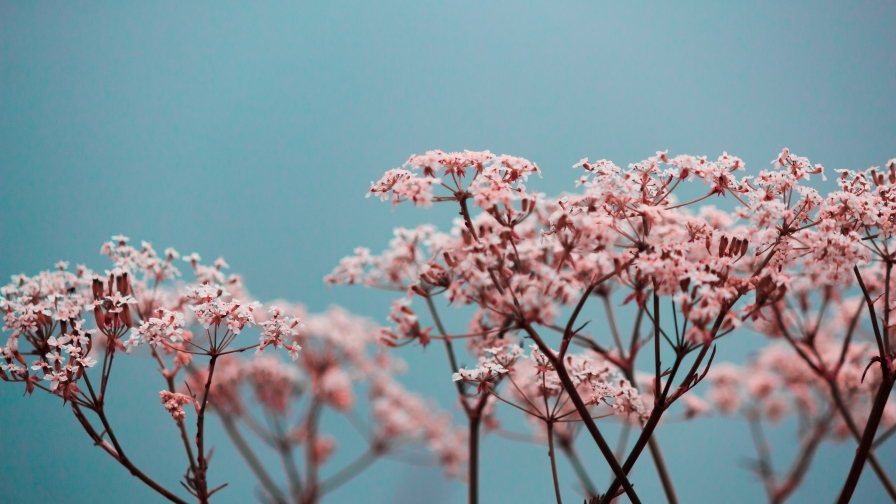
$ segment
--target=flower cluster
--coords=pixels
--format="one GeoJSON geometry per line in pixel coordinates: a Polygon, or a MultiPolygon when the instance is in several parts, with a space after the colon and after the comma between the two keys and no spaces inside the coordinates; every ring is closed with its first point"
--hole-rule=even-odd
{"type": "Polygon", "coordinates": [[[129,350],[143,343],[147,343],[155,347],[162,344],[170,343],[172,344],[177,343],[183,339],[183,329],[185,322],[184,316],[181,312],[171,311],[164,308],[158,308],[159,317],[153,317],[143,323],[133,332],[126,345],[129,350]]]}
{"type": "Polygon", "coordinates": [[[34,277],[16,276],[0,291],[7,341],[0,349],[0,378],[62,397],[93,442],[168,500],[183,501],[137,469],[123,451],[105,412],[111,368],[117,351],[150,353],[167,385],[158,395],[177,425],[188,463],[182,486],[202,504],[221,488],[209,489],[205,416],[214,413],[257,477],[266,501],[314,503],[380,456],[402,457],[401,447],[420,448],[451,477],[466,473],[472,501],[476,501],[481,433],[546,442],[557,501],[561,501],[556,454],[569,458],[586,500],[607,504],[623,494],[639,503],[632,468],[648,448],[669,502],[678,500],[655,433],[672,411],[677,419],[692,420],[714,411],[746,418],[757,453],[755,469],[771,502],[783,502],[797,490],[825,439],[854,440],[857,449],[839,501],[849,501],[866,463],[895,502],[896,490],[875,451],[896,432],[896,408],[889,399],[896,384],[896,288],[896,160],[865,170],[838,170],[837,190],[824,195],[810,185],[812,176],[826,177],[824,168],[784,148],[765,169],[747,176],[745,161],[726,153],[714,158],[661,152],[623,168],[607,160],[580,160],[574,191],[550,198],[526,186],[542,173],[537,164],[519,157],[482,152],[429,151],[384,174],[367,192],[385,201],[453,205],[459,216],[446,231],[429,224],[396,230],[387,250],[377,256],[360,246],[323,279],[326,284],[362,285],[397,293],[385,328],[335,307],[322,314],[308,314],[300,304],[257,302],[222,258],[205,265],[197,253],[182,258],[193,270],[194,281],[181,283],[173,248],[158,256],[149,242],[133,247],[125,236],[115,236],[100,249],[113,263],[101,276],[81,266],[69,273],[67,262],[34,277]],[[407,366],[391,350],[412,343],[446,352],[445,383],[452,386],[467,426],[461,430],[433,403],[407,390],[397,377],[407,366]],[[789,426],[787,416],[798,417],[799,448],[787,473],[775,473],[764,428],[789,426]],[[330,421],[343,416],[367,441],[357,461],[324,477],[334,453],[355,446],[337,443],[330,421]],[[713,363],[722,339],[740,330],[767,343],[744,363],[713,363]],[[576,451],[579,436],[592,438],[614,480],[600,493],[576,451]],[[283,460],[287,488],[281,489],[242,436],[249,431],[283,460]],[[500,414],[523,413],[532,433],[506,432],[500,414]],[[603,426],[612,421],[622,424],[616,450],[611,449],[603,426]],[[446,304],[470,316],[464,324],[439,313],[446,304]],[[184,420],[187,403],[196,406],[195,435],[184,420]],[[237,336],[257,330],[257,343],[239,346],[237,336]],[[700,203],[710,198],[726,198],[725,210],[700,203]],[[303,452],[304,472],[295,464],[295,451],[303,452]],[[703,383],[709,385],[699,397],[693,391],[703,383]],[[238,355],[256,348],[254,358],[238,355]]]}
{"type": "MultiPolygon", "coordinates": [[[[294,450],[305,450],[308,477],[301,492],[293,471],[289,470],[290,493],[297,501],[312,502],[339,485],[338,479],[320,479],[320,470],[338,449],[335,436],[321,431],[329,425],[330,415],[344,415],[352,422],[358,421],[357,406],[365,388],[369,415],[368,452],[372,460],[406,446],[428,447],[435,462],[449,474],[458,474],[466,458],[461,432],[453,427],[449,416],[429,402],[405,389],[394,376],[405,369],[403,362],[382,352],[377,343],[382,329],[335,306],[323,314],[306,314],[302,306],[279,301],[266,309],[248,293],[239,276],[223,274],[229,266],[222,258],[207,266],[195,252],[183,258],[190,265],[196,279],[191,283],[171,282],[181,274],[172,263],[181,256],[170,248],[159,258],[149,243],[133,248],[125,236],[115,236],[100,251],[111,258],[114,267],[100,276],[80,265],[75,273],[67,271],[68,263],[60,262],[55,270],[32,277],[18,275],[3,289],[0,304],[9,338],[0,351],[0,379],[23,383],[30,394],[36,387],[63,398],[91,439],[134,474],[143,475],[123,454],[105,409],[112,399],[107,388],[117,352],[151,354],[167,386],[158,393],[162,404],[175,421],[189,464],[181,485],[202,503],[217,490],[209,489],[205,418],[208,411],[218,415],[235,444],[249,461],[254,457],[241,435],[246,428],[290,460],[294,450]],[[239,348],[235,338],[248,331],[257,331],[258,343],[239,348]],[[183,406],[193,404],[197,415],[195,434],[191,435],[183,406]],[[293,362],[285,362],[269,350],[285,349],[293,362]],[[96,328],[88,330],[82,316],[91,311],[96,328]],[[256,357],[247,359],[237,355],[256,348],[256,357]],[[182,390],[176,387],[183,372],[187,375],[182,390]],[[101,360],[101,370],[87,371],[101,360]],[[30,366],[25,359],[32,355],[38,357],[30,366]]],[[[283,492],[253,466],[268,498],[280,502],[283,492]]],[[[167,498],[180,503],[176,495],[144,476],[143,480],[167,498]]]]}
{"type": "Polygon", "coordinates": [[[276,349],[282,347],[288,350],[290,356],[294,361],[298,359],[298,353],[301,348],[297,343],[287,343],[298,336],[299,330],[302,326],[300,318],[294,317],[284,316],[283,312],[278,306],[272,306],[269,310],[270,318],[260,323],[263,329],[260,338],[260,344],[257,351],[260,355],[266,347],[271,346],[276,349]]]}
{"type": "Polygon", "coordinates": [[[439,411],[430,401],[425,400],[419,395],[410,393],[395,380],[383,377],[379,377],[371,382],[369,394],[371,415],[375,420],[374,435],[379,445],[389,446],[401,441],[420,439],[437,457],[437,461],[447,475],[457,477],[467,459],[467,452],[465,448],[466,433],[452,425],[451,416],[439,411]]]}
{"type": "Polygon", "coordinates": [[[83,375],[85,370],[94,366],[97,360],[91,355],[94,331],[84,328],[85,322],[81,318],[90,299],[91,272],[81,265],[75,273],[67,271],[68,263],[59,262],[55,271],[45,271],[34,277],[19,275],[13,277],[12,282],[1,289],[0,308],[4,313],[4,329],[11,332],[6,344],[0,348],[0,376],[3,380],[25,382],[26,392],[31,393],[40,381],[48,382],[48,390],[68,400],[71,395],[80,391],[76,383],[83,375]],[[33,354],[39,357],[30,367],[26,365],[25,354],[33,354]],[[20,349],[22,342],[34,349],[28,353],[20,349]]]}
{"type": "Polygon", "coordinates": [[[245,303],[231,297],[231,294],[219,285],[200,284],[195,286],[189,286],[185,297],[191,302],[190,308],[201,325],[207,330],[211,328],[221,328],[234,334],[239,334],[246,326],[255,325],[255,320],[253,314],[261,305],[256,302],[245,303]]]}
{"type": "Polygon", "coordinates": [[[185,414],[183,410],[183,406],[193,403],[193,399],[187,395],[179,393],[173,393],[166,390],[159,391],[160,398],[166,410],[171,414],[173,419],[178,422],[183,422],[185,418],[185,414]]]}
{"type": "MultiPolygon", "coordinates": [[[[264,439],[286,444],[291,449],[304,449],[316,464],[323,465],[337,449],[336,439],[320,431],[320,426],[307,423],[325,412],[355,418],[358,396],[366,385],[370,427],[369,451],[378,458],[403,445],[422,445],[429,448],[448,474],[457,474],[465,458],[463,446],[454,442],[459,434],[451,424],[450,417],[429,402],[405,389],[393,375],[405,369],[404,362],[376,350],[380,329],[366,320],[334,307],[322,314],[308,314],[302,306],[278,302],[278,307],[269,309],[268,319],[262,321],[262,342],[276,334],[302,348],[295,363],[286,363],[274,354],[245,359],[228,355],[221,358],[210,387],[209,404],[227,423],[242,424],[264,439]],[[296,428],[280,432],[262,426],[285,424],[290,419],[299,420],[296,428]]],[[[188,377],[188,390],[204,387],[209,375],[202,370],[197,370],[188,377]]]]}
{"type": "MultiPolygon", "coordinates": [[[[481,421],[490,397],[525,413],[565,447],[573,439],[553,426],[562,419],[584,422],[617,478],[606,494],[612,497],[620,487],[635,501],[634,492],[595,424],[601,406],[626,423],[630,416],[643,424],[641,438],[629,458],[635,461],[665,412],[681,398],[682,418],[691,419],[709,412],[710,404],[725,414],[744,410],[774,423],[790,413],[812,416],[839,401],[856,422],[889,426],[891,409],[871,407],[892,385],[896,352],[891,351],[889,314],[896,298],[891,286],[896,208],[896,162],[862,171],[840,170],[839,190],[824,197],[808,183],[813,175],[824,177],[824,168],[784,148],[768,168],[748,177],[744,161],[725,152],[715,160],[691,155],[670,156],[664,151],[622,169],[611,161],[582,159],[574,168],[584,170],[573,192],[552,199],[523,186],[540,168],[526,159],[487,152],[428,152],[385,174],[369,193],[420,206],[454,203],[461,216],[446,233],[429,225],[397,230],[388,250],[377,256],[360,247],[325,278],[328,284],[360,284],[403,293],[388,318],[396,327],[384,332],[383,343],[390,347],[417,341],[424,347],[433,339],[443,340],[460,402],[473,427],[481,421]],[[769,346],[747,367],[720,365],[710,371],[717,341],[746,324],[753,330],[789,343],[769,346]],[[849,320],[842,313],[856,311],[841,300],[853,285],[862,288],[869,309],[885,316],[883,329],[873,320],[876,347],[853,339],[858,315],[849,320]],[[435,300],[474,310],[465,333],[450,333],[443,327],[435,300]],[[587,322],[578,320],[591,300],[599,301],[605,312],[607,342],[584,331],[587,322]],[[612,312],[619,304],[631,310],[634,326],[627,344],[612,312]],[[706,194],[682,203],[679,189],[700,178],[706,187],[706,194]],[[458,368],[454,340],[463,340],[478,365],[458,368]],[[649,350],[655,371],[636,383],[636,358],[649,350]],[[710,197],[732,198],[733,212],[698,204],[710,197]],[[820,292],[824,303],[815,322],[804,310],[820,292]],[[689,392],[708,376],[711,383],[707,402],[689,392]],[[839,320],[822,331],[820,320],[826,310],[839,320]],[[861,383],[865,369],[878,363],[882,371],[861,383]],[[526,358],[517,341],[531,339],[533,349],[526,358]],[[662,362],[662,345],[670,348],[673,362],[662,362]],[[587,349],[583,354],[570,351],[573,344],[587,349]],[[550,333],[556,333],[557,344],[548,343],[550,333]]],[[[780,495],[792,491],[792,480],[780,495]]]]}

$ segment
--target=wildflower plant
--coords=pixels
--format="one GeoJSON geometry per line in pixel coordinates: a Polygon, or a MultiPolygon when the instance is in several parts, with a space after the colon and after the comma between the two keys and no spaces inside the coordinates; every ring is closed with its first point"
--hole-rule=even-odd
{"type": "Polygon", "coordinates": [[[223,488],[209,483],[211,463],[205,421],[212,412],[257,479],[265,502],[316,503],[375,461],[405,446],[420,447],[449,475],[467,481],[469,503],[478,503],[480,438],[486,433],[547,443],[551,483],[558,503],[562,502],[557,453],[568,459],[586,502],[641,501],[631,471],[648,449],[668,503],[680,502],[656,433],[663,420],[692,421],[714,413],[745,418],[757,453],[749,468],[758,475],[769,502],[784,502],[797,491],[824,441],[849,442],[858,447],[837,502],[850,502],[866,462],[894,503],[896,491],[875,451],[896,432],[896,408],[889,401],[896,378],[892,278],[896,206],[896,160],[862,171],[838,170],[838,189],[824,196],[809,184],[810,177],[825,177],[824,168],[784,149],[766,169],[749,175],[742,159],[724,153],[716,159],[663,152],[622,169],[608,160],[580,160],[574,191],[552,198],[528,188],[542,175],[539,167],[526,159],[487,152],[426,152],[372,182],[368,194],[397,205],[454,205],[459,215],[445,232],[430,224],[396,230],[387,250],[378,255],[359,247],[323,280],[329,285],[362,285],[396,293],[385,328],[335,307],[317,316],[292,303],[260,304],[221,259],[207,266],[196,253],[184,258],[196,280],[184,284],[175,265],[180,256],[171,248],[159,256],[147,242],[137,249],[122,235],[102,246],[113,268],[101,274],[63,263],[34,277],[17,276],[1,291],[8,341],[0,351],[0,378],[60,397],[92,440],[139,479],[172,502],[186,500],[147,475],[127,457],[104,411],[115,356],[146,351],[157,361],[165,386],[157,395],[176,426],[186,460],[182,489],[202,504],[223,488]],[[396,377],[405,366],[389,349],[409,345],[441,347],[448,359],[443,382],[452,389],[467,426],[455,428],[449,414],[404,388],[396,377]],[[344,416],[367,443],[359,458],[338,470],[327,465],[338,445],[321,420],[326,415],[344,416]],[[797,418],[799,449],[784,472],[777,472],[764,429],[789,417],[797,418]],[[714,363],[717,346],[734,337],[762,338],[766,346],[742,363],[714,363]],[[248,432],[279,456],[286,485],[281,487],[244,438],[248,432]],[[467,307],[465,329],[451,332],[441,316],[445,306],[467,307]],[[501,416],[521,414],[533,432],[524,434],[503,430],[501,416]],[[584,460],[576,447],[583,435],[596,445],[601,458],[584,460]],[[605,434],[608,421],[621,424],[620,443],[611,449],[605,434]],[[591,476],[604,469],[613,480],[601,489],[591,476]],[[704,203],[710,198],[727,198],[731,212],[704,203]],[[584,319],[596,308],[602,312],[604,325],[584,319]],[[619,309],[631,314],[631,328],[621,328],[619,309]]]}
{"type": "Polygon", "coordinates": [[[208,267],[196,253],[184,258],[196,276],[193,283],[178,282],[177,252],[169,248],[160,257],[148,242],[134,248],[123,235],[102,246],[102,253],[112,258],[113,269],[100,275],[82,266],[70,273],[67,262],[34,277],[17,276],[3,289],[0,304],[9,338],[0,351],[0,379],[24,384],[26,394],[40,390],[60,397],[93,442],[140,480],[171,502],[187,502],[181,494],[152,478],[127,456],[106,411],[115,398],[106,393],[114,364],[126,356],[147,351],[156,362],[165,388],[157,393],[165,410],[171,415],[186,459],[182,487],[196,502],[206,503],[227,484],[210,485],[212,451],[208,440],[206,418],[213,412],[259,483],[261,499],[278,503],[315,503],[379,459],[402,447],[421,447],[450,476],[461,471],[466,455],[455,440],[464,433],[452,427],[450,416],[425,399],[406,390],[394,377],[405,368],[401,361],[386,354],[376,343],[380,331],[370,322],[335,307],[323,314],[306,314],[303,306],[285,303],[265,308],[250,297],[239,276],[224,274],[228,266],[221,258],[208,267]],[[336,440],[322,428],[321,419],[330,413],[346,416],[356,425],[369,446],[357,460],[339,469],[324,469],[337,448],[336,440]],[[280,457],[288,487],[281,489],[245,438],[243,433],[250,432],[280,457]],[[366,390],[369,413],[359,413],[356,395],[366,390]],[[242,334],[255,331],[258,343],[238,343],[242,334]]]}
{"type": "Polygon", "coordinates": [[[824,177],[824,168],[784,149],[766,170],[747,176],[743,160],[725,153],[716,159],[661,153],[623,169],[608,161],[583,159],[573,167],[583,171],[573,192],[551,199],[526,187],[541,171],[536,164],[521,158],[484,152],[426,152],[371,184],[368,196],[424,207],[437,203],[456,205],[460,216],[446,233],[430,225],[397,230],[388,250],[377,256],[360,247],[325,279],[331,284],[358,284],[404,293],[391,310],[394,328],[383,332],[383,343],[393,346],[442,340],[458,397],[469,423],[469,502],[477,502],[478,431],[499,406],[521,413],[546,437],[557,502],[561,501],[554,450],[558,443],[575,470],[586,498],[606,504],[623,493],[633,502],[641,502],[628,475],[648,447],[669,502],[679,502],[654,431],[675,403],[686,420],[712,411],[741,412],[755,425],[791,414],[799,415],[805,427],[799,456],[783,479],[778,480],[769,463],[767,446],[758,438],[759,460],[756,466],[770,501],[782,502],[798,487],[820,442],[830,433],[853,438],[859,447],[839,499],[848,502],[867,459],[894,502],[896,497],[871,448],[887,439],[891,429],[874,441],[879,425],[892,426],[892,406],[887,407],[894,380],[890,332],[893,192],[896,187],[896,161],[891,160],[884,170],[839,171],[840,190],[824,196],[806,182],[813,176],[824,177]],[[749,367],[712,367],[717,343],[744,328],[769,336],[770,345],[749,367]],[[575,431],[557,426],[580,422],[603,455],[596,466],[608,468],[615,479],[602,492],[594,485],[574,449],[575,431]],[[441,321],[436,301],[475,309],[465,333],[450,334],[441,321]],[[641,430],[631,447],[614,454],[597,422],[622,421],[624,441],[632,426],[641,430]],[[590,333],[580,317],[590,301],[604,309],[607,325],[590,333]],[[620,301],[635,311],[629,338],[618,326],[614,310],[620,301]],[[454,345],[462,341],[478,365],[460,368],[454,345]],[[703,195],[685,202],[677,200],[682,186],[703,183],[703,195]],[[711,197],[732,198],[735,209],[730,213],[700,203],[711,197]],[[694,395],[693,388],[710,379],[709,401],[694,395]],[[856,337],[869,320],[876,346],[856,337]],[[636,358],[647,354],[650,374],[640,373],[636,358]],[[431,324],[422,323],[415,306],[427,311],[431,324]],[[859,290],[864,303],[852,299],[859,290]]]}

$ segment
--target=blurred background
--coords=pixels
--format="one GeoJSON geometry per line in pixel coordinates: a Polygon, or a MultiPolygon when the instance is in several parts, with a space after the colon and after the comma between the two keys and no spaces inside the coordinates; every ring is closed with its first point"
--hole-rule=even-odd
{"type": "MultiPolygon", "coordinates": [[[[391,297],[358,287],[327,289],[320,279],[356,246],[384,249],[394,227],[429,222],[448,228],[454,208],[397,209],[364,196],[371,180],[424,150],[491,150],[537,161],[545,176],[528,185],[551,195],[572,189],[577,173],[569,167],[584,157],[612,159],[622,167],[663,150],[715,157],[726,151],[744,159],[751,174],[768,166],[783,146],[828,168],[866,168],[896,156],[896,2],[850,2],[600,3],[392,2],[0,2],[0,275],[35,274],[63,259],[101,270],[109,264],[98,254],[102,242],[119,233],[212,260],[222,255],[259,300],[286,298],[318,312],[335,303],[385,324],[391,297]]],[[[159,502],[159,498],[92,444],[60,402],[41,393],[23,398],[21,387],[0,383],[0,477],[3,502],[159,502]]],[[[713,418],[689,423],[667,423],[657,432],[682,502],[763,502],[761,483],[744,465],[754,454],[744,421],[713,418]]],[[[112,418],[133,460],[171,488],[184,470],[174,429],[156,396],[161,382],[150,359],[136,357],[116,364],[112,418]]],[[[485,437],[481,481],[481,502],[550,502],[553,496],[546,448],[485,437]]],[[[324,502],[465,503],[465,485],[442,479],[440,470],[385,460],[324,502]]],[[[826,443],[794,502],[830,501],[844,482],[855,445],[826,443]]],[[[230,482],[216,502],[252,502],[255,481],[212,418],[212,480],[230,482]]],[[[411,365],[404,383],[452,408],[453,390],[440,349],[411,347],[400,353],[411,365]]],[[[659,483],[646,454],[631,477],[644,502],[663,502],[659,483]]],[[[722,342],[717,359],[740,361],[762,343],[747,333],[722,342]]],[[[796,449],[795,425],[787,422],[770,434],[775,455],[784,466],[796,449]]],[[[854,502],[883,502],[885,495],[869,469],[861,481],[854,502]]],[[[597,484],[605,488],[610,475],[584,440],[580,444],[597,484]]],[[[561,482],[568,500],[577,502],[572,470],[561,460],[561,482]]],[[[329,467],[332,471],[352,459],[358,448],[343,442],[329,467]]],[[[896,471],[896,453],[891,442],[878,453],[889,471],[896,471]]],[[[447,314],[448,327],[462,332],[464,320],[447,314]]]]}

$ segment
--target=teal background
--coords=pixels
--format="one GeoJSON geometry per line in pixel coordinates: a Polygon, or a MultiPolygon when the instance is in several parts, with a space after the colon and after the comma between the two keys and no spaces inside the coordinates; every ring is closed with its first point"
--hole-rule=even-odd
{"type": "MultiPolygon", "coordinates": [[[[102,242],[117,232],[210,259],[223,255],[259,299],[296,299],[318,312],[334,302],[385,323],[390,297],[357,288],[326,289],[320,278],[357,245],[383,249],[394,226],[432,221],[447,228],[454,209],[396,209],[363,196],[370,182],[414,153],[434,148],[483,150],[520,155],[538,163],[545,175],[529,185],[552,195],[572,188],[576,172],[568,168],[583,157],[612,159],[622,166],[662,150],[715,157],[725,150],[746,160],[748,172],[766,168],[783,146],[831,169],[880,165],[896,155],[896,5],[892,2],[693,2],[632,4],[592,2],[305,2],[0,2],[0,275],[35,273],[62,258],[101,269],[107,265],[97,253],[102,242]]],[[[88,441],[66,407],[42,394],[22,398],[19,386],[0,386],[0,502],[156,502],[160,500],[88,441]]],[[[741,465],[753,453],[745,424],[734,419],[665,424],[658,432],[683,502],[762,502],[761,484],[741,465]]],[[[154,393],[161,384],[150,361],[136,356],[114,370],[112,418],[132,459],[173,489],[183,468],[175,431],[154,393]]],[[[482,467],[482,502],[550,502],[553,494],[545,448],[485,437],[482,467]]],[[[386,461],[332,496],[331,502],[464,502],[465,486],[441,480],[440,471],[386,461]]],[[[826,445],[794,502],[831,501],[842,484],[853,453],[852,443],[826,445]]],[[[251,502],[254,480],[213,421],[213,480],[231,482],[216,502],[251,502]]],[[[411,347],[402,353],[412,366],[405,382],[452,407],[444,355],[411,347]]],[[[632,476],[644,502],[662,502],[661,489],[646,457],[632,476]]],[[[762,343],[746,333],[721,344],[717,360],[738,360],[762,343]]],[[[793,423],[786,423],[771,435],[780,468],[795,448],[793,423]]],[[[885,496],[869,470],[860,482],[855,502],[884,502],[885,496]]],[[[571,470],[560,462],[566,500],[576,503],[571,470]]],[[[359,448],[346,441],[331,466],[345,464],[359,448]]],[[[893,442],[878,452],[891,474],[896,468],[893,442]]],[[[606,487],[607,470],[592,462],[596,483],[606,487]]],[[[582,441],[583,456],[594,462],[598,453],[582,441]]],[[[461,331],[463,320],[448,316],[449,325],[461,331]]]]}

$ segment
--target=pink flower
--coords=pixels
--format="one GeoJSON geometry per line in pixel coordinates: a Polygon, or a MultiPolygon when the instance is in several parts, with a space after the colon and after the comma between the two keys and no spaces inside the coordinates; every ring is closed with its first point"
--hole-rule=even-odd
{"type": "Polygon", "coordinates": [[[256,352],[260,355],[267,346],[272,346],[276,349],[282,347],[288,347],[291,356],[295,361],[298,357],[297,352],[302,348],[293,342],[292,344],[286,343],[297,337],[301,328],[304,327],[301,323],[301,319],[294,317],[284,316],[283,312],[278,306],[272,306],[269,310],[270,318],[261,323],[263,329],[260,336],[260,343],[256,352]]]}
{"type": "Polygon", "coordinates": [[[170,311],[160,307],[158,311],[159,317],[150,319],[142,323],[140,327],[133,332],[126,345],[129,351],[134,347],[144,343],[148,343],[154,347],[164,343],[171,344],[176,343],[182,339],[183,329],[185,322],[184,315],[180,312],[170,311]]]}
{"type": "Polygon", "coordinates": [[[371,188],[366,196],[373,194],[379,195],[382,201],[387,201],[391,192],[393,206],[403,201],[412,201],[415,205],[423,207],[430,207],[433,201],[433,185],[441,183],[440,179],[432,177],[420,177],[406,170],[400,169],[394,169],[389,171],[376,183],[371,182],[371,188]]]}
{"type": "Polygon", "coordinates": [[[43,380],[51,382],[50,387],[50,391],[55,391],[63,384],[68,381],[68,377],[66,372],[59,372],[51,371],[43,376],[43,380]]]}
{"type": "Polygon", "coordinates": [[[325,435],[316,439],[314,444],[311,448],[311,460],[318,466],[324,465],[330,458],[334,452],[336,447],[336,442],[334,437],[330,435],[325,435]]]}
{"type": "Polygon", "coordinates": [[[185,394],[177,393],[173,393],[166,390],[163,390],[158,393],[165,408],[171,415],[174,420],[181,423],[185,418],[185,414],[182,406],[193,403],[193,399],[185,394]]]}

